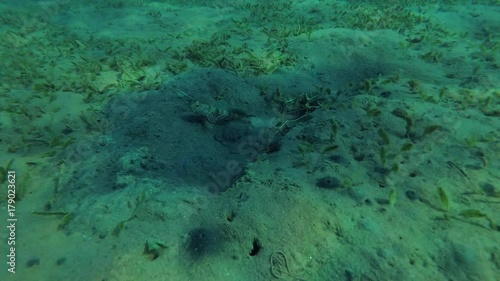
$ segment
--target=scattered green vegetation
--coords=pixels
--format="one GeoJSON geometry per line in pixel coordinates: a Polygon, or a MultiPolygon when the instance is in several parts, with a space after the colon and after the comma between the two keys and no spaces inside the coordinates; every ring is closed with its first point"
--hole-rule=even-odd
{"type": "Polygon", "coordinates": [[[479,136],[476,134],[474,134],[467,137],[464,140],[464,144],[465,142],[466,147],[472,148],[476,147],[479,139],[479,136]]]}
{"type": "Polygon", "coordinates": [[[338,122],[333,119],[330,121],[332,122],[330,136],[329,140],[331,144],[335,143],[339,129],[340,125],[339,126],[338,122]]]}
{"type": "Polygon", "coordinates": [[[336,148],[337,150],[339,146],[335,144],[331,145],[330,145],[324,148],[322,152],[323,154],[328,153],[330,153],[336,150],[336,148]]]}
{"type": "Polygon", "coordinates": [[[383,142],[383,144],[388,145],[392,144],[391,143],[390,138],[387,132],[382,128],[381,128],[377,131],[379,135],[382,138],[383,142]]]}
{"type": "Polygon", "coordinates": [[[66,213],[68,214],[64,215],[61,221],[58,226],[59,231],[60,230],[66,228],[66,227],[74,218],[74,214],[72,213],[66,213]]]}
{"type": "Polygon", "coordinates": [[[393,207],[395,205],[397,198],[397,193],[395,189],[392,189],[389,195],[389,199],[388,201],[390,206],[393,207]]]}
{"type": "MultiPolygon", "coordinates": [[[[291,98],[285,97],[280,88],[276,88],[275,92],[269,92],[267,88],[260,88],[260,95],[263,96],[270,107],[279,114],[279,121],[274,126],[276,130],[275,134],[282,132],[287,132],[292,127],[302,120],[309,116],[313,112],[318,109],[327,110],[332,108],[338,95],[334,97],[330,89],[321,87],[316,87],[317,91],[309,92],[310,93],[305,92],[291,98]]],[[[338,124],[333,120],[329,141],[330,143],[325,152],[335,149],[335,140],[338,128],[338,124]]]]}
{"type": "Polygon", "coordinates": [[[424,60],[429,62],[438,63],[440,62],[443,56],[443,53],[440,51],[429,51],[429,52],[422,54],[421,57],[424,60]]]}
{"type": "Polygon", "coordinates": [[[408,143],[404,143],[401,148],[400,151],[401,152],[405,152],[409,151],[413,148],[413,144],[410,142],[406,142],[408,143]]]}
{"type": "Polygon", "coordinates": [[[315,145],[307,141],[302,141],[297,147],[298,150],[301,156],[301,165],[308,166],[310,163],[310,161],[306,155],[308,153],[317,151],[316,150],[315,145]]]}
{"type": "Polygon", "coordinates": [[[27,193],[29,185],[30,187],[32,183],[32,175],[30,171],[29,171],[21,173],[22,174],[18,176],[16,191],[16,201],[18,202],[22,200],[27,193]]]}
{"type": "Polygon", "coordinates": [[[232,70],[236,74],[252,74],[256,75],[269,74],[281,67],[294,65],[298,60],[297,56],[291,53],[288,49],[288,42],[283,40],[279,41],[268,40],[268,43],[264,52],[258,52],[251,49],[244,43],[238,46],[234,46],[230,41],[233,35],[227,31],[213,34],[210,39],[202,41],[195,41],[181,51],[176,53],[174,57],[180,60],[186,59],[203,67],[209,66],[232,70]]]}
{"type": "Polygon", "coordinates": [[[383,146],[381,146],[379,152],[380,161],[383,167],[384,165],[385,167],[385,165],[387,158],[387,152],[385,147],[383,146]]]}
{"type": "Polygon", "coordinates": [[[58,230],[61,230],[65,228],[74,218],[74,214],[72,213],[65,212],[61,211],[36,211],[31,213],[35,215],[46,216],[51,216],[62,217],[60,222],[57,227],[58,230]]]}
{"type": "Polygon", "coordinates": [[[376,108],[366,107],[368,108],[364,108],[364,109],[366,112],[368,116],[372,117],[376,117],[380,115],[382,113],[380,109],[375,107],[376,108]]]}
{"type": "Polygon", "coordinates": [[[112,235],[118,237],[122,232],[125,228],[127,223],[131,220],[136,217],[137,213],[137,212],[143,205],[146,200],[146,192],[147,191],[143,190],[140,195],[136,198],[135,207],[130,216],[126,219],[118,222],[111,232],[112,235]]]}
{"type": "Polygon", "coordinates": [[[450,211],[451,207],[451,203],[448,195],[446,191],[441,187],[438,188],[439,198],[444,212],[445,211],[447,213],[450,211]]]}
{"type": "Polygon", "coordinates": [[[154,260],[160,256],[164,249],[168,248],[167,247],[165,244],[151,239],[148,239],[145,244],[144,253],[144,254],[148,255],[151,260],[154,260]]]}
{"type": "Polygon", "coordinates": [[[486,214],[478,210],[470,209],[466,210],[465,210],[459,213],[460,216],[464,218],[483,218],[488,222],[489,226],[492,230],[495,230],[500,231],[500,227],[497,225],[495,223],[491,217],[490,217],[486,214]]]}
{"type": "Polygon", "coordinates": [[[405,135],[407,137],[409,137],[412,129],[413,127],[413,120],[406,111],[403,110],[398,108],[398,109],[393,110],[392,113],[396,116],[403,119],[405,121],[406,125],[405,130],[406,128],[405,135]]]}
{"type": "Polygon", "coordinates": [[[3,184],[7,179],[7,172],[9,171],[12,164],[14,160],[15,159],[11,159],[7,164],[5,167],[5,168],[1,166],[0,167],[0,184],[3,184]]]}
{"type": "MultiPolygon", "coordinates": [[[[17,19],[17,15],[4,14],[0,21],[7,28],[0,46],[4,58],[0,63],[3,69],[10,69],[0,77],[0,90],[8,96],[13,107],[0,109],[11,114],[11,122],[19,125],[14,132],[18,137],[6,143],[8,153],[36,151],[40,158],[52,158],[78,140],[71,132],[77,131],[107,133],[110,124],[103,121],[103,113],[98,106],[124,91],[140,91],[156,89],[170,76],[182,73],[197,67],[210,67],[230,70],[240,76],[267,75],[288,67],[299,67],[307,58],[300,57],[293,47],[297,42],[308,44],[314,42],[322,29],[334,27],[367,31],[393,29],[403,36],[402,47],[407,51],[416,51],[416,57],[436,66],[448,60],[446,49],[435,48],[431,51],[421,51],[420,44],[430,44],[434,46],[450,46],[455,40],[471,36],[466,33],[454,33],[428,19],[423,6],[416,9],[414,1],[358,1],[342,2],[321,1],[307,13],[299,12],[300,5],[292,1],[270,1],[258,4],[242,3],[229,3],[230,7],[245,13],[245,17],[236,19],[224,17],[216,24],[221,27],[217,32],[205,33],[188,28],[179,32],[166,31],[163,36],[145,39],[132,38],[116,40],[73,32],[65,27],[45,25],[42,31],[33,27],[42,24],[36,17],[32,22],[17,19]],[[88,107],[77,115],[82,126],[77,126],[71,121],[66,122],[66,134],[61,134],[49,126],[40,127],[36,122],[51,112],[43,105],[30,103],[29,99],[54,102],[61,93],[79,94],[88,107]],[[19,98],[13,89],[23,89],[33,94],[27,98],[19,98]],[[243,43],[250,36],[253,44],[243,43]],[[111,79],[101,79],[108,74],[111,79]]],[[[474,59],[482,63],[468,67],[465,77],[459,77],[463,82],[462,89],[456,90],[444,87],[434,92],[425,90],[424,81],[403,80],[398,73],[384,80],[369,77],[359,82],[359,93],[373,95],[384,85],[399,83],[405,89],[420,96],[423,101],[434,103],[457,101],[459,109],[477,107],[487,116],[497,116],[498,90],[479,96],[472,86],[481,83],[486,67],[498,68],[497,54],[500,44],[491,31],[483,30],[483,39],[474,59]],[[460,98],[453,97],[454,92],[459,92],[460,98]]],[[[321,86],[312,91],[290,96],[280,90],[268,93],[266,88],[261,89],[262,94],[272,105],[282,119],[276,126],[277,132],[284,132],[317,110],[330,110],[336,107],[342,91],[333,92],[330,88],[321,86]]],[[[414,118],[404,109],[398,108],[391,113],[405,122],[404,142],[400,147],[393,130],[389,133],[381,127],[374,127],[381,139],[379,153],[380,163],[395,173],[401,169],[394,155],[401,155],[414,149],[414,118]]],[[[332,119],[330,128],[321,143],[303,140],[297,146],[302,164],[308,166],[312,161],[307,154],[316,152],[322,157],[345,148],[339,135],[340,123],[332,119]]],[[[97,4],[98,7],[115,9],[144,6],[146,2],[138,0],[115,0],[97,4]]],[[[374,123],[386,114],[378,101],[360,106],[374,123]]],[[[144,191],[137,199],[136,206],[129,218],[118,222],[111,233],[118,237],[146,199],[144,191]]],[[[148,7],[147,15],[156,24],[165,28],[170,24],[161,16],[171,8],[160,11],[148,7]]],[[[148,239],[144,252],[155,259],[166,245],[148,239]]],[[[493,229],[498,229],[489,216],[477,210],[467,210],[458,214],[464,218],[485,218],[493,229]]],[[[451,207],[450,198],[443,188],[439,186],[438,191],[442,209],[448,219],[451,207]]],[[[59,229],[65,228],[74,217],[73,213],[46,211],[33,214],[63,216],[59,229]]],[[[19,180],[18,198],[22,200],[32,176],[28,173],[19,180]]],[[[466,147],[475,148],[485,139],[478,135],[470,135],[463,140],[466,147]]],[[[422,138],[444,129],[444,125],[433,124],[423,128],[422,138]]],[[[274,269],[287,260],[285,254],[278,252],[273,254],[274,269]]],[[[195,4],[212,6],[214,1],[192,0],[179,5],[195,4]]],[[[0,183],[6,182],[5,175],[13,160],[5,168],[0,166],[0,183]]],[[[394,206],[397,196],[394,188],[389,195],[389,205],[394,206]]],[[[486,168],[487,159],[482,151],[481,158],[486,168]]],[[[282,272],[272,269],[272,274],[281,276],[282,272]]],[[[461,168],[454,164],[463,176],[468,177],[461,168]]],[[[216,100],[224,100],[225,96],[221,93],[216,100]]],[[[462,2],[457,0],[443,3],[448,4],[462,2]]],[[[20,18],[29,18],[31,14],[26,13],[20,18]]],[[[427,4],[438,1],[422,1],[427,4]]],[[[477,3],[490,1],[473,1],[477,3]]]]}
{"type": "Polygon", "coordinates": [[[428,126],[424,128],[423,137],[432,133],[439,129],[442,129],[442,126],[440,125],[431,125],[429,126],[428,126]]]}
{"type": "Polygon", "coordinates": [[[127,221],[120,221],[115,227],[112,232],[112,235],[118,237],[125,228],[127,221]]]}

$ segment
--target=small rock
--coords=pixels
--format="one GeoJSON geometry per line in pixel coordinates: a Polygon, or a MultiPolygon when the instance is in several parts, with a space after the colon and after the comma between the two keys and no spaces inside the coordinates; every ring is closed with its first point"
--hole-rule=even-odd
{"type": "Polygon", "coordinates": [[[342,187],[342,184],[340,180],[335,177],[323,177],[318,180],[316,184],[317,187],[328,189],[333,189],[337,188],[342,187]]]}
{"type": "Polygon", "coordinates": [[[413,191],[409,190],[405,192],[406,197],[410,200],[413,201],[417,200],[418,198],[417,194],[413,191]]]}
{"type": "Polygon", "coordinates": [[[381,92],[380,95],[385,98],[386,98],[390,97],[392,93],[389,91],[383,91],[385,92],[381,92]]]}
{"type": "Polygon", "coordinates": [[[329,157],[330,160],[338,164],[348,164],[349,162],[347,158],[341,155],[335,154],[337,155],[333,155],[329,157]]]}
{"type": "Polygon", "coordinates": [[[56,263],[58,266],[62,265],[66,262],[66,258],[64,257],[57,259],[56,263]]]}
{"type": "Polygon", "coordinates": [[[26,264],[27,267],[30,268],[36,266],[38,266],[40,263],[40,259],[38,258],[33,258],[29,260],[28,260],[26,264]]]}

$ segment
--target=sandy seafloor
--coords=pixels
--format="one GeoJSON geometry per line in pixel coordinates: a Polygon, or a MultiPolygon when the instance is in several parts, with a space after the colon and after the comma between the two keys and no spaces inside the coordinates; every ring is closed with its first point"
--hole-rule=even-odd
{"type": "Polygon", "coordinates": [[[500,281],[500,120],[500,83],[499,58],[500,6],[498,1],[292,1],[288,2],[244,1],[67,1],[8,1],[1,1],[0,82],[0,168],[16,172],[15,274],[8,272],[7,179],[1,177],[2,246],[0,280],[82,280],[89,281],[162,280],[177,281],[346,280],[449,280],[500,281]]]}

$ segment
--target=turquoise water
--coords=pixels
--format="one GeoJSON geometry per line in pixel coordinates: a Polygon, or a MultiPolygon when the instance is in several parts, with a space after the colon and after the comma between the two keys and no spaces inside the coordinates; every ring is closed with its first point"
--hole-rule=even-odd
{"type": "Polygon", "coordinates": [[[90,281],[163,280],[176,281],[347,280],[500,280],[499,218],[500,86],[499,57],[500,3],[496,1],[139,1],[7,1],[1,2],[0,81],[0,171],[2,232],[0,280],[75,280],[90,281]]]}

